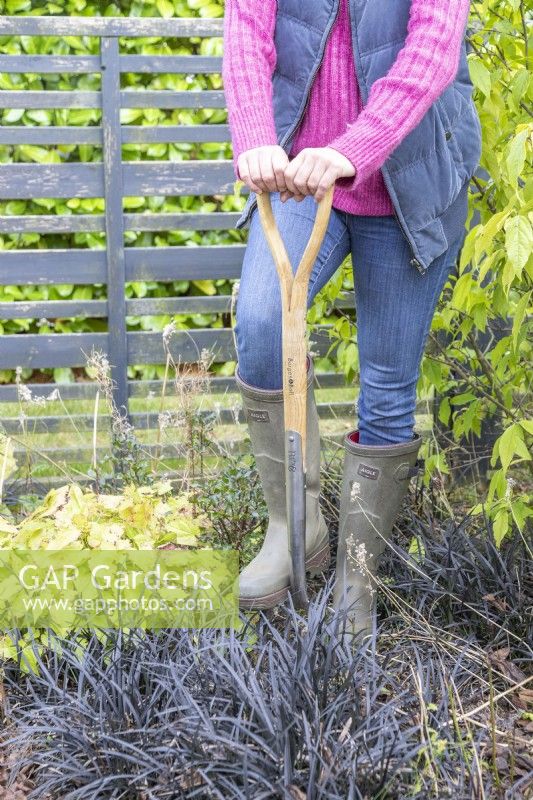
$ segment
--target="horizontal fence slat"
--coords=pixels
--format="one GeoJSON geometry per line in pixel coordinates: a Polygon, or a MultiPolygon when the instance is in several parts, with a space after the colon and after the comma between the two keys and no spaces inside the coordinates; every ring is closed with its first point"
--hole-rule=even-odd
{"type": "MultiPolygon", "coordinates": [[[[107,301],[87,300],[79,301],[71,300],[69,301],[34,301],[30,302],[18,301],[7,303],[0,303],[0,320],[27,319],[51,319],[80,317],[101,318],[107,316],[107,301]]],[[[0,353],[0,364],[2,358],[0,353]]]]}
{"type": "Polygon", "coordinates": [[[0,126],[0,144],[13,145],[22,145],[31,144],[35,145],[82,144],[102,145],[102,132],[100,126],[89,126],[84,128],[77,126],[53,126],[55,127],[19,125],[15,126],[0,126]]]}
{"type": "MultiPolygon", "coordinates": [[[[63,400],[94,400],[98,386],[95,382],[89,380],[72,383],[50,383],[24,384],[25,388],[35,396],[46,397],[55,390],[59,391],[63,400]]],[[[163,388],[163,380],[144,381],[140,380],[130,380],[128,386],[129,396],[133,398],[145,398],[150,394],[159,396],[163,388]]],[[[347,384],[344,374],[336,372],[320,373],[315,372],[315,388],[344,388],[352,384],[347,384]]],[[[237,391],[234,377],[210,375],[209,386],[210,393],[216,394],[237,391]]],[[[13,384],[0,384],[0,403],[9,403],[16,402],[18,398],[17,386],[13,384]]]]}
{"type": "MultiPolygon", "coordinates": [[[[75,333],[73,334],[6,334],[2,336],[2,346],[0,367],[4,369],[13,369],[18,366],[37,369],[42,368],[75,367],[85,366],[87,358],[93,348],[107,354],[108,338],[106,333],[75,333]]],[[[189,363],[198,361],[202,350],[206,347],[215,357],[215,361],[226,361],[235,359],[233,331],[227,328],[219,329],[196,329],[176,330],[169,341],[169,349],[174,359],[189,363]]],[[[161,364],[167,360],[161,333],[131,331],[127,334],[128,354],[128,364],[161,364]]],[[[313,350],[324,356],[332,344],[325,331],[329,326],[322,326],[323,331],[319,329],[313,332],[313,350]]]]}
{"type": "Polygon", "coordinates": [[[62,73],[83,74],[101,72],[101,59],[97,56],[84,56],[70,55],[66,56],[54,55],[8,55],[0,54],[0,72],[13,73],[62,73]]]}
{"type": "MultiPolygon", "coordinates": [[[[24,430],[34,433],[52,433],[73,430],[73,426],[80,431],[91,431],[94,426],[94,416],[90,414],[73,414],[69,416],[42,416],[25,419],[23,430],[19,418],[5,418],[2,423],[6,432],[11,435],[20,434],[24,430]]],[[[323,419],[328,419],[335,416],[340,418],[356,414],[354,403],[339,402],[341,403],[317,403],[318,416],[323,419]]],[[[199,412],[199,416],[204,419],[216,417],[217,424],[228,425],[245,422],[245,417],[240,407],[235,414],[233,409],[222,408],[218,411],[203,410],[199,412]]],[[[155,412],[132,412],[129,417],[136,430],[153,430],[159,427],[159,414],[155,412]]],[[[98,419],[98,429],[104,431],[109,429],[110,419],[109,414],[101,414],[98,419]]]]}
{"type": "Polygon", "coordinates": [[[73,334],[55,334],[49,335],[27,334],[20,335],[16,334],[2,335],[2,344],[1,361],[3,369],[13,369],[19,366],[30,368],[52,368],[82,366],[86,364],[86,357],[90,354],[93,347],[104,352],[107,352],[107,333],[75,333],[73,334]]]}
{"type": "Polygon", "coordinates": [[[125,213],[125,230],[151,231],[184,230],[233,230],[240,216],[239,212],[215,212],[199,213],[195,212],[187,213],[183,212],[175,214],[167,213],[125,213]]]}
{"type": "MultiPolygon", "coordinates": [[[[233,230],[240,215],[232,212],[188,213],[129,213],[124,215],[124,229],[149,232],[179,230],[233,230]]],[[[89,215],[79,214],[44,215],[0,216],[0,233],[14,234],[25,232],[52,233],[89,232],[101,232],[105,231],[104,216],[99,214],[89,215]]]]}
{"type": "Polygon", "coordinates": [[[88,198],[103,197],[104,190],[103,173],[102,163],[47,164],[32,164],[11,163],[3,164],[0,173],[0,199],[20,199],[53,197],[54,198],[88,198]]]}
{"type": "MultiPolygon", "coordinates": [[[[31,487],[38,495],[43,496],[50,491],[59,487],[63,486],[70,480],[70,476],[62,475],[56,477],[46,476],[44,477],[32,475],[31,487]]],[[[25,477],[21,480],[12,482],[8,484],[5,491],[7,496],[16,497],[20,495],[26,495],[29,489],[28,482],[25,477]]],[[[177,470],[165,470],[165,480],[169,480],[172,486],[179,487],[183,486],[183,481],[189,482],[190,477],[185,474],[181,475],[177,470]]],[[[90,478],[77,475],[75,479],[77,484],[85,488],[94,487],[94,478],[90,478]]],[[[99,479],[103,482],[114,479],[111,474],[102,474],[99,479]]]]}
{"type": "MultiPolygon", "coordinates": [[[[198,329],[176,330],[172,336],[168,345],[169,350],[176,362],[180,359],[183,363],[197,362],[200,358],[202,349],[206,348],[214,354],[216,363],[235,359],[235,353],[232,330],[224,329],[198,329]]],[[[166,362],[166,356],[161,333],[141,332],[128,332],[128,364],[160,364],[166,362]]]]}
{"type": "Polygon", "coordinates": [[[153,248],[134,247],[126,249],[126,277],[127,281],[152,280],[162,281],[212,279],[232,279],[240,277],[246,245],[208,245],[195,247],[180,246],[153,248]]]}
{"type": "MultiPolygon", "coordinates": [[[[132,379],[129,383],[129,397],[134,398],[145,398],[150,395],[159,397],[163,389],[163,380],[144,381],[132,379]]],[[[352,383],[347,383],[344,373],[336,372],[317,372],[315,369],[314,382],[315,389],[348,388],[356,386],[352,383]]],[[[234,393],[238,392],[234,376],[223,376],[211,375],[209,379],[209,393],[213,394],[234,393]]],[[[0,385],[0,401],[2,401],[2,389],[0,385]]],[[[167,396],[172,392],[167,385],[167,396]]],[[[57,384],[49,384],[52,390],[57,384]]],[[[92,397],[97,392],[93,389],[92,397]]],[[[37,389],[41,385],[35,384],[37,389]]]]}
{"type": "MultiPolygon", "coordinates": [[[[181,246],[153,248],[128,248],[125,252],[127,281],[152,280],[167,281],[210,279],[232,279],[240,276],[245,245],[212,245],[193,247],[181,246]]],[[[0,285],[11,285],[16,278],[17,285],[48,285],[61,283],[85,285],[96,283],[107,283],[106,251],[102,250],[87,249],[51,250],[22,250],[0,251],[0,285]]]]}
{"type": "Polygon", "coordinates": [[[66,214],[62,215],[44,215],[6,216],[0,216],[0,233],[13,234],[26,232],[49,233],[94,232],[101,232],[105,231],[103,215],[66,214]]]}
{"type": "MultiPolygon", "coordinates": [[[[52,461],[56,463],[80,463],[89,464],[93,462],[94,450],[90,447],[69,448],[45,448],[34,454],[33,463],[42,463],[52,461]]],[[[173,459],[185,457],[189,451],[185,445],[177,443],[173,445],[153,445],[142,443],[143,453],[152,456],[158,456],[163,459],[173,459]]],[[[232,454],[236,455],[248,453],[250,449],[249,443],[241,440],[219,438],[214,445],[214,452],[223,452],[231,450],[232,454]]],[[[26,448],[16,448],[14,454],[19,467],[24,467],[27,459],[26,448]]],[[[105,458],[110,456],[109,448],[99,446],[96,450],[97,463],[102,464],[105,458]]]]}
{"type": "MultiPolygon", "coordinates": [[[[86,318],[107,318],[107,302],[103,300],[65,300],[61,301],[14,301],[0,304],[0,320],[29,319],[86,318]]],[[[218,314],[231,312],[231,295],[221,295],[209,296],[190,296],[141,298],[126,300],[126,312],[128,316],[160,316],[188,314],[218,314]]],[[[348,309],[353,308],[353,299],[340,297],[333,304],[333,308],[348,309]]]]}
{"type": "MultiPolygon", "coordinates": [[[[87,359],[93,348],[107,354],[108,338],[106,333],[45,334],[10,334],[2,336],[2,349],[0,361],[3,369],[12,369],[18,366],[37,369],[42,368],[73,367],[85,366],[87,359]]],[[[218,359],[224,361],[231,360],[234,356],[232,332],[228,329],[197,329],[178,332],[172,337],[171,350],[175,358],[181,357],[182,361],[197,361],[203,348],[212,348],[216,351],[218,359]]],[[[162,363],[166,360],[161,333],[131,332],[128,335],[128,364],[162,363]]]]}
{"type": "Polygon", "coordinates": [[[0,285],[12,285],[15,281],[18,285],[83,284],[105,283],[107,279],[107,262],[105,250],[85,249],[87,250],[22,250],[0,251],[0,285]]]}
{"type": "Polygon", "coordinates": [[[120,92],[121,108],[191,109],[226,108],[226,98],[223,90],[188,90],[182,91],[160,90],[127,90],[120,92]]]}
{"type": "Polygon", "coordinates": [[[97,109],[101,108],[101,96],[99,91],[83,91],[79,90],[65,91],[48,90],[44,91],[28,90],[0,90],[0,109],[44,109],[77,108],[97,109]]]}
{"type": "MultiPolygon", "coordinates": [[[[230,143],[230,130],[228,125],[224,123],[213,124],[187,125],[174,125],[162,124],[157,126],[141,125],[122,125],[122,144],[184,143],[230,143]]],[[[26,145],[90,144],[102,147],[102,132],[100,126],[91,126],[83,128],[78,126],[33,126],[18,125],[14,126],[0,126],[0,144],[13,145],[26,145]]]]}
{"type": "Polygon", "coordinates": [[[127,301],[127,316],[148,316],[190,314],[218,314],[230,311],[231,305],[231,296],[192,296],[131,299],[127,301]]]}
{"type": "MultiPolygon", "coordinates": [[[[227,160],[198,160],[178,162],[123,162],[124,196],[183,195],[195,196],[219,194],[232,194],[236,180],[232,162],[227,160]]],[[[103,169],[101,163],[54,164],[11,164],[2,164],[0,172],[0,199],[57,198],[94,198],[103,196],[103,169]]]]}
{"type": "MultiPolygon", "coordinates": [[[[225,95],[223,90],[178,91],[166,90],[125,90],[120,93],[121,108],[189,109],[222,108],[226,107],[225,95]]],[[[63,109],[72,108],[101,109],[101,93],[97,91],[88,91],[74,90],[68,91],[46,90],[0,90],[0,109],[63,109]]]]}
{"type": "Polygon", "coordinates": [[[145,74],[158,73],[217,74],[221,73],[222,67],[222,58],[217,56],[207,56],[187,55],[183,56],[167,55],[161,56],[151,54],[147,55],[124,55],[119,58],[119,68],[121,72],[141,73],[145,74]]]}
{"type": "Polygon", "coordinates": [[[125,162],[123,166],[124,176],[124,192],[125,196],[180,195],[197,196],[219,194],[233,194],[236,178],[232,162],[228,160],[198,160],[194,161],[170,162],[125,162]]]}
{"type": "Polygon", "coordinates": [[[127,18],[112,17],[46,16],[35,17],[5,16],[0,18],[0,36],[75,36],[146,37],[176,38],[203,37],[223,37],[223,18],[173,18],[169,19],[145,17],[127,18]]]}
{"type": "Polygon", "coordinates": [[[230,142],[231,137],[229,126],[224,123],[216,123],[212,124],[190,125],[170,125],[148,126],[122,125],[122,144],[180,143],[186,143],[207,142],[211,143],[222,142],[230,142]]]}
{"type": "MultiPolygon", "coordinates": [[[[25,431],[34,434],[56,433],[72,431],[74,427],[81,432],[94,430],[94,416],[90,414],[73,414],[69,416],[54,416],[26,417],[23,429],[18,418],[8,418],[3,421],[3,425],[7,434],[19,437],[25,431]]],[[[353,402],[316,403],[319,419],[328,419],[351,420],[356,419],[355,397],[353,402]]],[[[237,409],[221,408],[217,411],[205,410],[199,412],[199,416],[204,419],[216,419],[216,424],[223,425],[245,424],[246,420],[241,407],[237,409]]],[[[159,414],[154,412],[135,412],[130,415],[131,421],[135,429],[141,431],[157,430],[159,426],[159,414]]],[[[110,418],[108,414],[103,414],[98,417],[98,430],[104,432],[108,430],[110,425],[110,418]]],[[[420,416],[427,414],[427,407],[421,410],[420,416]]],[[[420,429],[420,420],[415,425],[420,429]]]]}
{"type": "MultiPolygon", "coordinates": [[[[66,300],[64,301],[15,301],[7,303],[0,303],[0,319],[4,320],[21,319],[50,319],[80,317],[95,318],[107,318],[107,302],[103,300],[66,300]]],[[[215,314],[230,311],[231,296],[185,296],[181,297],[142,298],[126,300],[127,316],[195,314],[215,314]]]]}
{"type": "MultiPolygon", "coordinates": [[[[0,72],[25,74],[30,73],[42,74],[63,73],[80,74],[97,73],[101,71],[101,59],[97,56],[82,56],[70,55],[66,56],[48,55],[10,55],[0,54],[0,72]]],[[[177,56],[169,55],[159,56],[151,55],[124,55],[119,58],[119,68],[121,72],[126,72],[147,74],[164,73],[208,74],[220,74],[222,67],[222,58],[215,56],[177,56]]]]}

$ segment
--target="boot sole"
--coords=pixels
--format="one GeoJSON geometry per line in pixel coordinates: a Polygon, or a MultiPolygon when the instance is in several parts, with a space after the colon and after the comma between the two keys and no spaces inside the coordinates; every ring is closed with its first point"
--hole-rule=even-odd
{"type": "MultiPolygon", "coordinates": [[[[272,608],[284,601],[289,596],[290,587],[288,586],[274,592],[266,595],[250,598],[239,598],[239,607],[243,609],[267,609],[272,608]]],[[[306,570],[312,577],[324,572],[331,561],[329,541],[307,559],[305,564],[306,570]]]]}

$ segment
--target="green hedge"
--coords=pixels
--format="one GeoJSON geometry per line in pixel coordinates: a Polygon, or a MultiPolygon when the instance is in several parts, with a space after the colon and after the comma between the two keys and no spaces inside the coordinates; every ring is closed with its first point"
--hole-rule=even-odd
{"type": "MultiPolygon", "coordinates": [[[[132,0],[118,4],[99,3],[76,0],[65,2],[27,2],[23,0],[0,2],[1,13],[25,16],[31,15],[187,17],[223,17],[224,3],[210,0],[132,0]]],[[[228,160],[233,157],[230,142],[133,145],[123,145],[124,160],[228,160]]],[[[125,199],[125,210],[138,212],[239,211],[244,206],[245,197],[138,197],[125,199]]],[[[6,54],[60,54],[93,55],[99,53],[99,40],[92,37],[18,37],[0,37],[0,52],[6,54]]],[[[101,148],[87,145],[43,146],[0,146],[0,162],[64,163],[102,161],[101,148]]],[[[121,40],[122,53],[138,54],[222,56],[222,38],[201,38],[183,39],[151,37],[121,40]]],[[[126,246],[218,245],[245,242],[247,233],[240,231],[213,231],[203,232],[182,230],[165,232],[126,232],[126,246]]],[[[181,125],[228,123],[226,109],[122,109],[122,123],[140,125],[174,124],[181,125]]],[[[96,90],[100,88],[100,75],[32,74],[0,74],[0,90],[96,90]]],[[[93,109],[22,110],[0,110],[0,125],[99,125],[101,111],[93,109]]],[[[127,284],[127,298],[190,295],[231,295],[233,280],[199,280],[168,283],[141,281],[127,284]]],[[[15,300],[92,300],[106,297],[106,285],[81,286],[65,284],[50,286],[0,286],[0,302],[15,300]]],[[[97,233],[45,234],[0,235],[1,249],[72,248],[103,248],[106,235],[97,233]]],[[[123,88],[140,87],[156,90],[219,90],[223,88],[221,75],[123,74],[123,88]]],[[[44,200],[0,202],[0,214],[79,214],[104,213],[103,199],[44,200]]],[[[98,332],[107,330],[106,319],[0,320],[0,332],[98,332]]],[[[215,328],[229,325],[229,319],[217,314],[185,314],[172,317],[178,328],[215,328]]],[[[128,330],[162,331],[172,318],[167,316],[128,317],[128,330]]],[[[130,367],[130,377],[152,379],[163,375],[164,366],[130,367]]],[[[51,377],[64,382],[73,378],[72,369],[45,370],[51,377]]],[[[0,382],[12,382],[13,371],[0,369],[0,382]]],[[[233,373],[232,363],[215,367],[218,372],[233,373]]],[[[26,369],[22,377],[29,379],[32,373],[26,369]]]]}

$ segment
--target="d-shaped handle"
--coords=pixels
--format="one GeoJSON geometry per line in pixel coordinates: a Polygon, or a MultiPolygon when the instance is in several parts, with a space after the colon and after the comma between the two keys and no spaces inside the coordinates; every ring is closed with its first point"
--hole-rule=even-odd
{"type": "Polygon", "coordinates": [[[319,202],[313,228],[299,265],[294,274],[281,236],[272,211],[270,192],[257,193],[257,201],[262,227],[275,263],[279,278],[282,297],[287,303],[287,308],[291,309],[297,301],[301,302],[302,292],[298,290],[298,298],[294,297],[296,285],[305,290],[305,303],[307,299],[307,288],[312,269],[321,246],[329,221],[333,196],[334,184],[332,184],[319,202]]]}

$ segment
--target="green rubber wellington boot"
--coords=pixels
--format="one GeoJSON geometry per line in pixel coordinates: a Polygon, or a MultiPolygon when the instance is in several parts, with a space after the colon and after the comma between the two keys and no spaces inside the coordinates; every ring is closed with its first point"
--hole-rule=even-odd
{"type": "MultiPolygon", "coordinates": [[[[241,608],[267,609],[275,606],[287,597],[290,584],[290,560],[286,506],[284,411],[282,390],[267,390],[252,386],[241,379],[237,368],[235,378],[242,398],[244,411],[249,430],[251,444],[268,512],[269,521],[263,544],[259,552],[241,572],[239,578],[239,604],[241,608]]],[[[312,573],[323,571],[329,563],[329,535],[327,526],[319,505],[320,483],[320,447],[319,424],[313,386],[314,372],[312,360],[307,356],[307,443],[306,466],[306,567],[312,573]]]]}
{"type": "Polygon", "coordinates": [[[375,598],[375,587],[371,577],[375,574],[377,560],[385,548],[395,520],[401,508],[402,501],[408,490],[410,476],[416,475],[422,465],[417,456],[423,438],[414,432],[412,440],[386,445],[369,445],[359,444],[359,430],[346,434],[344,441],[344,459],[339,516],[339,527],[335,582],[333,590],[333,606],[339,613],[337,621],[348,637],[364,632],[370,632],[375,598]]]}

